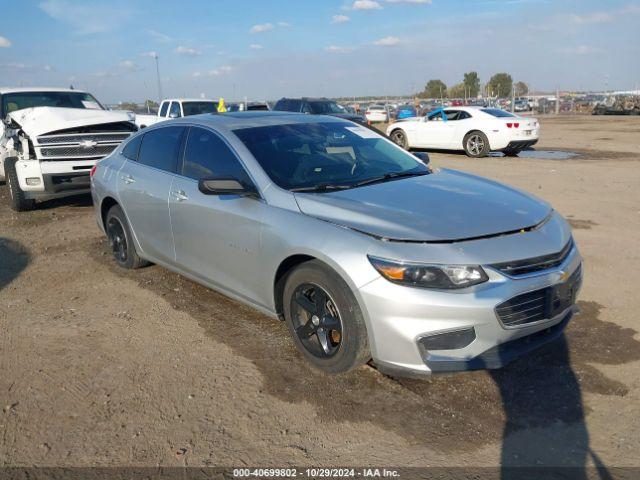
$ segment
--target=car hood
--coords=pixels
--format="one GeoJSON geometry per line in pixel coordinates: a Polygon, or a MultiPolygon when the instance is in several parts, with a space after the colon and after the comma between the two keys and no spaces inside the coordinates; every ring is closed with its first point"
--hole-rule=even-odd
{"type": "Polygon", "coordinates": [[[63,108],[57,107],[34,107],[11,112],[9,115],[12,120],[19,125],[26,134],[33,138],[47,133],[62,130],[79,127],[109,123],[131,121],[131,116],[126,112],[121,112],[92,109],[63,108]]]}
{"type": "Polygon", "coordinates": [[[530,228],[539,224],[549,216],[552,210],[548,204],[528,194],[493,181],[451,170],[441,170],[428,175],[407,178],[346,190],[327,193],[296,193],[295,197],[302,213],[342,226],[350,228],[375,236],[391,240],[425,242],[448,242],[503,234],[530,228]]]}

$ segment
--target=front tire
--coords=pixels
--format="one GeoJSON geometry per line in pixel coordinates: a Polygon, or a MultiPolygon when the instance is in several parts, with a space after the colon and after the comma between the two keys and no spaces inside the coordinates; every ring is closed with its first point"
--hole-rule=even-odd
{"type": "Polygon", "coordinates": [[[409,148],[407,137],[404,131],[400,129],[396,129],[398,130],[394,130],[391,134],[391,140],[403,149],[408,150],[409,148]]]}
{"type": "Polygon", "coordinates": [[[17,212],[22,212],[32,210],[35,206],[35,200],[26,198],[24,192],[20,187],[15,164],[19,160],[15,157],[9,157],[5,159],[4,165],[6,182],[9,189],[10,207],[17,212]]]}
{"type": "Polygon", "coordinates": [[[283,298],[285,320],[297,348],[312,365],[328,373],[336,374],[349,371],[367,362],[371,358],[366,328],[363,316],[357,301],[350,288],[340,276],[320,261],[312,260],[297,267],[288,277],[285,283],[283,298]]]}
{"type": "Polygon", "coordinates": [[[105,221],[105,230],[115,259],[119,266],[128,269],[136,269],[145,266],[150,263],[139,257],[136,251],[131,232],[125,214],[119,205],[114,205],[108,212],[105,221]]]}
{"type": "Polygon", "coordinates": [[[488,139],[484,133],[480,131],[472,131],[465,136],[463,142],[463,147],[467,156],[474,158],[486,157],[490,152],[490,148],[488,139]]]}

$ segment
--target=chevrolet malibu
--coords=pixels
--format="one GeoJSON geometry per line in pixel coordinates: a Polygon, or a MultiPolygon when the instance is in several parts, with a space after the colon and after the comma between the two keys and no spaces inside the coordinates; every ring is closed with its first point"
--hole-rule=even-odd
{"type": "Polygon", "coordinates": [[[131,137],[110,156],[100,161],[90,177],[97,221],[107,236],[116,262],[126,269],[154,262],[286,322],[298,351],[315,366],[329,373],[345,372],[371,360],[381,371],[396,375],[422,375],[436,372],[498,367],[558,337],[576,311],[575,298],[581,284],[581,258],[566,221],[546,203],[526,193],[486,179],[451,170],[429,168],[427,155],[414,156],[365,126],[333,117],[277,112],[246,112],[221,115],[199,115],[152,126],[131,137]]]}

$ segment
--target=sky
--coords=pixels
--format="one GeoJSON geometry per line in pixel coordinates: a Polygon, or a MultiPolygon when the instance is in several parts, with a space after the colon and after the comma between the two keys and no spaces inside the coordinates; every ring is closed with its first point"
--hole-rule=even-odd
{"type": "Polygon", "coordinates": [[[496,72],[507,72],[536,90],[631,90],[640,87],[640,0],[179,0],[86,0],[0,0],[0,86],[72,86],[93,92],[105,104],[159,98],[154,55],[158,58],[163,97],[177,96],[261,100],[292,96],[325,96],[404,95],[421,90],[430,78],[441,78],[448,86],[460,82],[465,71],[478,71],[483,84],[496,72]]]}

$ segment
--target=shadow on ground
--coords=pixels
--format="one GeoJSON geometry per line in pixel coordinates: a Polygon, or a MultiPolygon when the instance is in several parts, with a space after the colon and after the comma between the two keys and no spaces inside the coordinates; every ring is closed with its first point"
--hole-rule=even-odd
{"type": "Polygon", "coordinates": [[[26,249],[16,241],[2,237],[0,237],[0,290],[4,289],[11,282],[20,275],[22,271],[26,268],[30,261],[30,257],[26,249]]]}

